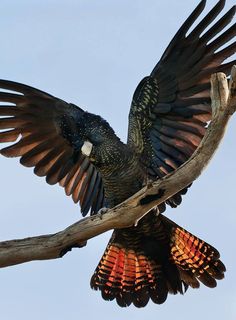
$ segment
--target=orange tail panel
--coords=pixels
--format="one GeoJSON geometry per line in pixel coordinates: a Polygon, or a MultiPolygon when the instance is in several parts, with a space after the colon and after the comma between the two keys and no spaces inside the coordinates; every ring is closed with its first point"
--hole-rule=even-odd
{"type": "Polygon", "coordinates": [[[171,239],[171,255],[175,264],[176,264],[181,271],[184,279],[187,284],[195,288],[200,286],[199,285],[198,279],[205,285],[212,288],[217,285],[216,280],[224,279],[224,273],[226,270],[224,264],[219,260],[220,256],[219,252],[213,247],[207,243],[193,235],[187,231],[182,228],[178,226],[178,227],[173,228],[171,239]],[[192,279],[187,280],[188,276],[192,279]]]}

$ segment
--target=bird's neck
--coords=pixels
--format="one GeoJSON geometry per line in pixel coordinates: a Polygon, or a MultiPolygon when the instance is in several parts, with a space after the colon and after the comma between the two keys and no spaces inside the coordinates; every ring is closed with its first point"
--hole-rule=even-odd
{"type": "Polygon", "coordinates": [[[98,168],[102,176],[105,191],[106,205],[108,207],[112,207],[120,203],[128,198],[142,188],[143,183],[144,179],[144,173],[141,167],[137,156],[129,146],[119,141],[119,143],[112,144],[107,155],[107,159],[98,168]]]}
{"type": "Polygon", "coordinates": [[[101,158],[102,160],[101,162],[97,164],[97,166],[100,172],[105,176],[109,175],[118,170],[120,171],[121,170],[127,167],[127,164],[133,162],[135,158],[135,156],[133,150],[131,150],[127,144],[125,144],[117,138],[118,139],[112,139],[106,142],[106,144],[103,149],[104,151],[101,158]]]}

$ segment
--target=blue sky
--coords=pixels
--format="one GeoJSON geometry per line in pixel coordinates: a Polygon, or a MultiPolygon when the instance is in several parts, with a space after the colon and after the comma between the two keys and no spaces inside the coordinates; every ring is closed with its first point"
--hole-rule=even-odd
{"type": "MultiPolygon", "coordinates": [[[[175,32],[199,1],[187,0],[176,1],[140,0],[96,0],[85,1],[35,0],[1,0],[0,5],[0,23],[1,45],[0,55],[1,69],[0,77],[25,83],[41,89],[92,112],[102,115],[111,125],[122,139],[126,141],[128,112],[133,92],[139,81],[151,71],[175,32]]],[[[235,203],[235,159],[236,155],[235,144],[236,117],[231,122],[222,143],[213,160],[185,197],[181,207],[175,210],[168,210],[168,216],[198,236],[215,246],[221,253],[222,259],[227,267],[226,279],[219,282],[217,288],[213,290],[202,286],[200,290],[189,290],[185,296],[170,296],[165,304],[160,306],[150,303],[143,309],[129,308],[121,309],[113,302],[104,302],[99,293],[91,290],[89,284],[90,278],[105,248],[110,234],[108,233],[91,240],[85,248],[74,250],[61,259],[50,261],[33,262],[0,270],[0,301],[1,319],[9,320],[74,319],[86,318],[121,319],[125,320],[133,317],[137,320],[151,317],[180,320],[185,319],[198,320],[199,316],[207,318],[234,320],[236,316],[236,287],[235,228],[236,224],[235,203]]],[[[7,159],[0,157],[1,194],[0,217],[0,239],[4,240],[57,232],[81,218],[79,209],[59,186],[49,187],[43,179],[33,175],[31,170],[20,166],[17,159],[7,159]]],[[[225,7],[230,8],[236,1],[228,0],[225,7]]],[[[207,8],[212,7],[217,1],[208,0],[207,8]]]]}

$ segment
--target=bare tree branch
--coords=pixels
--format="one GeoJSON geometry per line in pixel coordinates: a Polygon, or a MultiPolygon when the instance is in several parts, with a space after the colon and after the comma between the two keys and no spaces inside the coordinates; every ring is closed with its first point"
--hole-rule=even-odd
{"type": "Polygon", "coordinates": [[[68,251],[75,247],[80,247],[86,244],[87,240],[109,230],[117,228],[122,228],[131,226],[151,209],[187,186],[197,178],[212,158],[223,137],[228,122],[231,116],[235,112],[236,106],[236,67],[234,66],[232,70],[229,88],[226,76],[222,73],[214,74],[211,79],[212,85],[212,100],[213,118],[200,145],[190,159],[182,166],[172,173],[164,177],[145,187],[126,201],[102,215],[98,215],[82,219],[64,230],[57,233],[18,240],[0,242],[0,267],[5,267],[30,261],[35,260],[55,259],[61,257],[68,251]]]}

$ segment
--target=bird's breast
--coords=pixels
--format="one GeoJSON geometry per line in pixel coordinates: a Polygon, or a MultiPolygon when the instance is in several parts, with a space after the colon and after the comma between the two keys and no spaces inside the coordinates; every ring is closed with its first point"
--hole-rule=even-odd
{"type": "Polygon", "coordinates": [[[108,207],[112,207],[122,202],[131,196],[142,188],[144,179],[145,179],[143,171],[138,162],[135,158],[124,161],[121,158],[118,165],[111,170],[108,170],[109,174],[102,173],[102,175],[105,192],[106,206],[108,207]]]}

